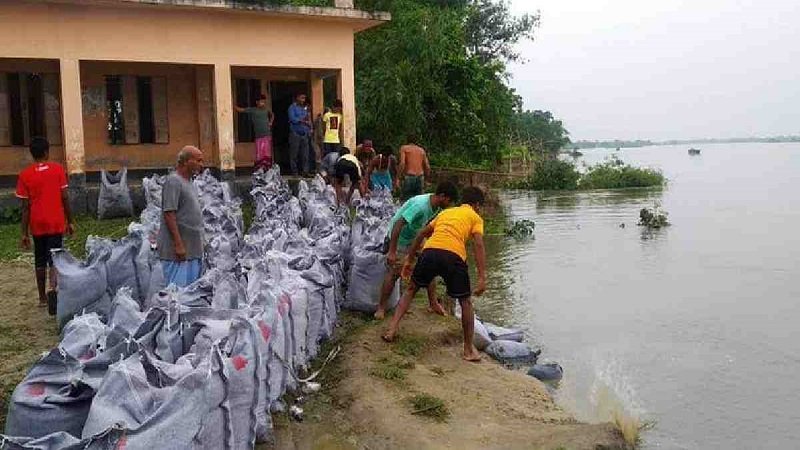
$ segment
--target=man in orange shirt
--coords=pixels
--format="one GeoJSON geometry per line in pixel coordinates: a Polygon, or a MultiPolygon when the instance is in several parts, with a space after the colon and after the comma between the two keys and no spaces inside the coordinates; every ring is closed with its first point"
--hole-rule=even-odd
{"type": "Polygon", "coordinates": [[[408,251],[402,273],[404,279],[411,277],[410,281],[402,299],[397,306],[388,330],[381,337],[388,342],[393,341],[399,329],[399,324],[419,289],[428,287],[436,277],[441,277],[445,283],[448,297],[459,300],[462,312],[462,327],[464,335],[464,346],[463,359],[473,362],[480,361],[481,356],[473,344],[474,332],[474,312],[471,300],[472,295],[481,296],[486,289],[485,268],[485,252],[483,240],[484,222],[478,212],[484,201],[484,193],[477,187],[467,187],[462,194],[462,205],[444,210],[419,233],[408,251]],[[472,239],[479,280],[477,289],[471,293],[470,279],[468,271],[466,243],[472,239]],[[424,248],[415,267],[414,262],[417,252],[426,238],[424,248]]]}
{"type": "Polygon", "coordinates": [[[430,166],[426,152],[422,147],[416,144],[417,140],[415,136],[411,135],[407,139],[408,143],[400,147],[400,161],[399,165],[401,182],[402,183],[401,196],[402,200],[405,201],[417,195],[421,195],[424,191],[424,180],[430,173],[430,166]]]}
{"type": "Polygon", "coordinates": [[[35,161],[20,173],[17,184],[16,195],[22,202],[21,245],[26,251],[31,248],[31,234],[33,239],[36,278],[39,296],[39,307],[46,307],[49,297],[54,304],[56,298],[57,278],[55,270],[52,266],[51,249],[63,248],[63,236],[65,232],[71,235],[73,230],[67,189],[68,185],[65,171],[60,164],[49,161],[49,143],[44,137],[32,137],[30,145],[30,153],[35,161]],[[50,267],[49,289],[46,293],[47,271],[50,267]]]}

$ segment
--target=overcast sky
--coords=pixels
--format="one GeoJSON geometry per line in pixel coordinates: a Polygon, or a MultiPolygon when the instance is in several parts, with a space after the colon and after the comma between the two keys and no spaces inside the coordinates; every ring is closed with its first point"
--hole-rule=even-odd
{"type": "Polygon", "coordinates": [[[515,13],[541,11],[542,21],[535,40],[519,46],[527,63],[511,65],[512,82],[528,109],[547,109],[563,120],[574,139],[665,139],[800,134],[800,0],[511,0],[515,13]]]}

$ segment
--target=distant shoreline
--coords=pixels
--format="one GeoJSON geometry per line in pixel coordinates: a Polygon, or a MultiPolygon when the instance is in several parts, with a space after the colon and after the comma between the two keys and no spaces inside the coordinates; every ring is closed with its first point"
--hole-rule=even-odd
{"type": "Polygon", "coordinates": [[[576,141],[563,148],[564,151],[569,151],[577,149],[607,148],[634,148],[650,146],[682,145],[693,144],[718,144],[741,143],[800,143],[800,136],[778,136],[774,137],[727,138],[713,138],[681,140],[652,141],[646,140],[624,141],[620,140],[606,141],[576,141]]]}

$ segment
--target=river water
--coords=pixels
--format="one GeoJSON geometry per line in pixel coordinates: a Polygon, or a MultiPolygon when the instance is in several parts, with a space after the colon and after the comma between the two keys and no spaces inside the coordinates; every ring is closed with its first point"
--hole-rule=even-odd
{"type": "Polygon", "coordinates": [[[561,405],[585,421],[606,421],[617,411],[655,424],[644,436],[645,448],[688,449],[798,448],[800,437],[800,188],[800,144],[703,144],[701,156],[687,156],[687,146],[608,150],[587,150],[579,162],[596,163],[616,152],[627,163],[661,169],[670,181],[664,190],[606,191],[575,193],[503,193],[503,200],[511,217],[535,220],[535,239],[523,241],[495,238],[490,244],[490,292],[475,303],[478,313],[487,320],[524,328],[530,341],[543,348],[543,357],[560,362],[565,369],[565,379],[553,393],[561,405]],[[650,233],[636,226],[639,210],[656,202],[668,213],[672,226],[650,233]]]}

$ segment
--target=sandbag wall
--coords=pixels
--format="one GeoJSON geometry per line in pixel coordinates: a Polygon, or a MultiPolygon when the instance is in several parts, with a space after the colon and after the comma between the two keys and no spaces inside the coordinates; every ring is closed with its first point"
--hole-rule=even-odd
{"type": "Polygon", "coordinates": [[[195,180],[203,210],[206,238],[205,272],[201,278],[186,288],[166,287],[154,244],[159,225],[162,177],[154,176],[143,181],[147,203],[138,223],[130,224],[128,237],[117,241],[94,238],[87,240],[87,261],[79,261],[63,251],[56,254],[56,265],[61,276],[58,317],[63,330],[60,344],[37,362],[12,394],[4,436],[0,434],[0,449],[34,449],[57,450],[80,448],[103,449],[252,449],[256,443],[272,439],[271,412],[287,409],[281,399],[286,392],[302,386],[310,361],[320,353],[320,343],[332,336],[346,281],[346,257],[350,252],[351,233],[347,209],[336,209],[333,191],[320,179],[301,184],[298,198],[292,196],[277,167],[253,176],[254,221],[245,234],[240,203],[224,185],[205,172],[195,180]]]}

